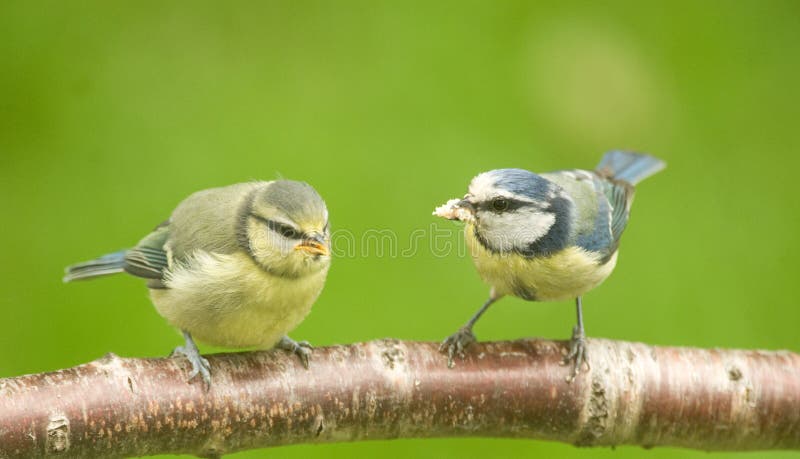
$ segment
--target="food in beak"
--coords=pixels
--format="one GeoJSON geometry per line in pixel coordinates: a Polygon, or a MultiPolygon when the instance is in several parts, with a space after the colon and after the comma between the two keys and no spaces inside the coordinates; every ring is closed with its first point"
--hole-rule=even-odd
{"type": "Polygon", "coordinates": [[[457,220],[470,223],[474,222],[475,218],[471,208],[465,205],[466,200],[458,199],[452,199],[443,205],[438,207],[434,210],[433,215],[451,220],[457,220]]]}

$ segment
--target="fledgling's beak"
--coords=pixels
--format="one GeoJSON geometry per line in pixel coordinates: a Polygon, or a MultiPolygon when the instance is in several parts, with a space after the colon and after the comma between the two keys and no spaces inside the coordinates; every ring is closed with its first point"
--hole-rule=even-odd
{"type": "Polygon", "coordinates": [[[324,236],[320,234],[315,234],[305,239],[295,246],[295,250],[302,250],[312,255],[325,256],[329,254],[329,250],[325,242],[324,236]]]}

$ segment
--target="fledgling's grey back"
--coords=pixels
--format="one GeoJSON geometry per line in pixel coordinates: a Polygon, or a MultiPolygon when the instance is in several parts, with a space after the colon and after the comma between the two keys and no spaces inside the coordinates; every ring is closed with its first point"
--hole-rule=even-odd
{"type": "Polygon", "coordinates": [[[255,181],[202,190],[194,193],[179,204],[170,216],[168,247],[179,260],[190,255],[197,250],[225,254],[232,253],[240,249],[235,236],[237,230],[238,212],[252,191],[266,187],[271,182],[255,181]]]}

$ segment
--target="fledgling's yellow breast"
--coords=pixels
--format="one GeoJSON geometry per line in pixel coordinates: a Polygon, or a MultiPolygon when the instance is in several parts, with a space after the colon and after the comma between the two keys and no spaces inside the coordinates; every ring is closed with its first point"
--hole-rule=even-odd
{"type": "Polygon", "coordinates": [[[516,296],[527,300],[544,301],[558,301],[572,299],[582,295],[602,283],[614,269],[617,258],[616,251],[606,263],[600,264],[601,256],[573,245],[551,256],[527,258],[515,253],[495,254],[486,249],[475,237],[473,224],[467,224],[465,228],[465,238],[476,268],[481,278],[495,290],[496,294],[516,296]]]}
{"type": "Polygon", "coordinates": [[[165,282],[168,289],[151,289],[151,297],[158,312],[177,328],[187,331],[202,342],[218,346],[236,348],[247,347],[270,348],[283,336],[292,330],[306,317],[324,285],[327,272],[327,266],[306,276],[296,278],[275,276],[259,269],[245,253],[219,254],[197,251],[185,265],[174,267],[165,282]]]}

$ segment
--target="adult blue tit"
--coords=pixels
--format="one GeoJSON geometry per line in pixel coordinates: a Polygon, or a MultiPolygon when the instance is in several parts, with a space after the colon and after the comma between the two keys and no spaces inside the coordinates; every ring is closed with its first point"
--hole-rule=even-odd
{"type": "Polygon", "coordinates": [[[473,178],[463,199],[455,199],[436,209],[434,215],[465,222],[465,239],[480,277],[491,287],[489,298],[467,323],[442,343],[441,350],[447,352],[452,367],[454,355],[464,356],[464,350],[474,341],[473,326],[489,306],[505,295],[511,295],[530,301],[558,301],[575,298],[578,324],[573,328],[570,350],[565,359],[564,364],[573,363],[570,380],[578,374],[586,357],[581,297],[606,279],[615,267],[620,238],[627,225],[636,184],[664,168],[665,162],[648,155],[614,150],[605,155],[595,170],[565,170],[539,174],[520,169],[498,169],[482,173],[473,178]]]}
{"type": "Polygon", "coordinates": [[[210,364],[199,353],[193,337],[211,345],[234,348],[270,348],[276,346],[296,354],[307,368],[311,347],[307,342],[295,342],[286,335],[305,318],[323,288],[330,262],[330,242],[327,207],[319,194],[309,184],[288,180],[243,183],[196,192],[180,203],[165,222],[158,226],[134,247],[66,268],[65,282],[92,278],[123,272],[147,280],[151,300],[159,314],[184,334],[185,344],[176,348],[175,353],[184,355],[192,365],[190,380],[200,374],[206,384],[210,385],[210,364]]]}

